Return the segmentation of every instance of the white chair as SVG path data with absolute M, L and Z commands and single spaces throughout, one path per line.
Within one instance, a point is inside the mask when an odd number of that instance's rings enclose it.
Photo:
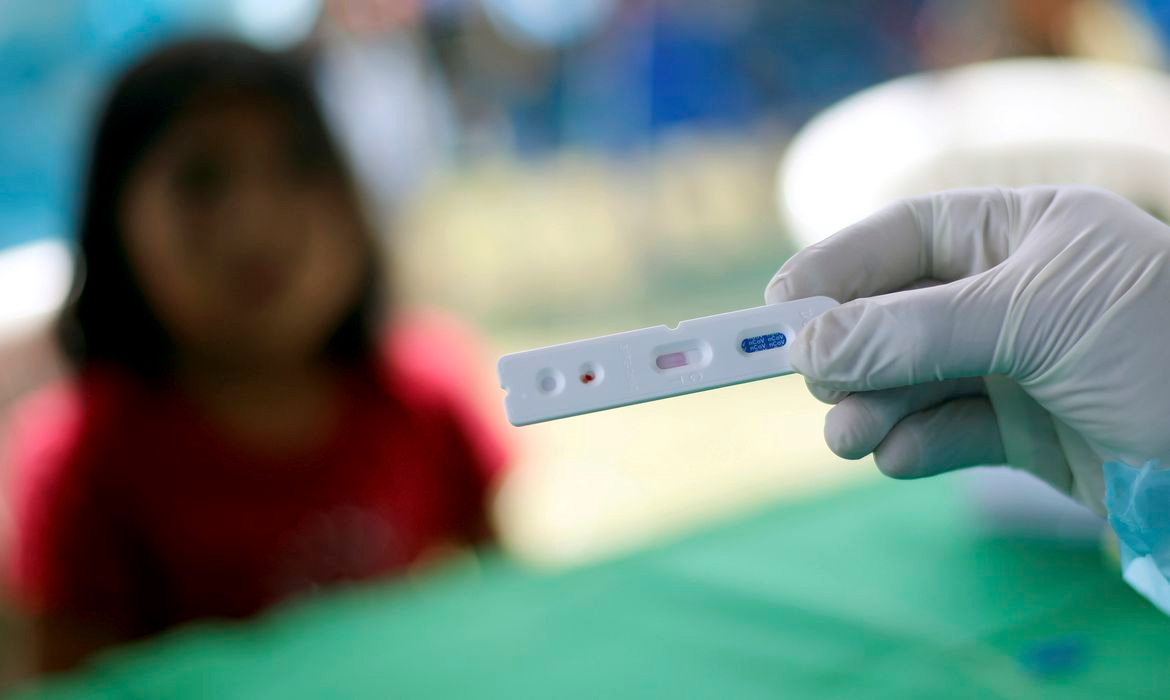
M 870 88 L 846 99 L 817 116 L 796 136 L 781 163 L 776 191 L 782 218 L 802 246 L 812 243 L 900 197 L 960 186 L 1054 183 L 1088 184 L 1108 188 L 1158 212 L 1170 211 L 1170 76 L 1138 66 L 1063 59 L 1017 59 L 978 64 L 953 70 L 909 76 Z
M 58 372 L 61 364 L 51 333 L 52 322 L 68 296 L 73 272 L 72 253 L 64 243 L 53 239 L 14 247 L 0 252 L 0 417 L 4 414 L 12 400 Z

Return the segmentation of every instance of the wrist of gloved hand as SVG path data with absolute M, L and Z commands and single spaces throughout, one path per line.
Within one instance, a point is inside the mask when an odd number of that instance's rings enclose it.
M 1105 503 L 1110 524 L 1118 538 L 1123 577 L 1131 586 L 1164 612 L 1170 615 L 1170 511 L 1165 506 L 1170 496 L 1170 470 L 1162 469 L 1156 460 L 1150 460 L 1139 469 L 1118 461 L 1106 462 L 1103 467 L 1106 489 Z
M 984 379 L 988 396 L 994 409 L 1007 465 L 1027 471 L 1090 508 L 1097 515 L 1105 517 L 1104 495 L 1099 481 L 1074 481 L 1069 459 L 1080 459 L 1092 464 L 1100 464 L 1103 460 L 1094 453 L 1077 434 L 1049 413 L 1014 380 L 1000 375 L 993 375 Z

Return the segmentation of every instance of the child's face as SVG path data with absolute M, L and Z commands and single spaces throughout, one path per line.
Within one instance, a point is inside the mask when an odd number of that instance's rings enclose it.
M 233 365 L 303 362 L 319 351 L 347 308 L 355 302 L 361 282 L 363 245 L 359 217 L 339 178 L 317 164 L 299 141 L 293 124 L 268 102 L 227 96 L 199 105 L 169 128 L 131 175 L 120 212 L 128 261 L 150 306 L 174 340 L 180 356 L 193 356 Z

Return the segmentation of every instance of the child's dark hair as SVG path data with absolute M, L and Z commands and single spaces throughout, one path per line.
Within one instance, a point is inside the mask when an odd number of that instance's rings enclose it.
M 136 284 L 123 244 L 118 211 L 131 173 L 158 138 L 199 98 L 222 89 L 273 101 L 296 127 L 319 168 L 331 171 L 347 189 L 354 207 L 361 212 L 357 188 L 320 112 L 304 61 L 294 55 L 266 51 L 229 38 L 197 38 L 174 43 L 153 52 L 134 64 L 113 87 L 94 128 L 77 231 L 77 267 L 71 297 L 58 322 L 58 339 L 67 359 L 79 370 L 91 363 L 114 364 L 145 378 L 157 378 L 167 370 L 173 354 L 169 337 Z M 363 289 L 353 307 L 343 315 L 325 350 L 330 358 L 346 361 L 363 361 L 371 357 L 383 303 L 379 259 L 371 230 L 363 238 L 368 248 Z

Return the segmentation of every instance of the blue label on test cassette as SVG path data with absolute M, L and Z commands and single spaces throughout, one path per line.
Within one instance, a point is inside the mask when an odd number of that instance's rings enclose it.
M 786 345 L 787 339 L 784 333 L 777 332 L 744 339 L 741 343 L 742 350 L 746 353 L 754 353 L 779 348 Z

